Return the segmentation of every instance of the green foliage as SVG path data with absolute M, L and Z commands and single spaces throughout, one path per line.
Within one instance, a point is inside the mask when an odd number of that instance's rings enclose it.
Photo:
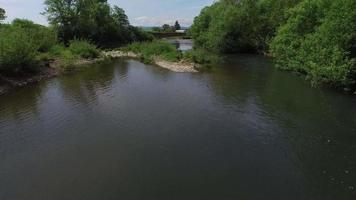
M 58 64 L 57 66 L 65 70 L 71 70 L 75 68 L 75 62 L 79 60 L 81 58 L 80 53 L 81 55 L 81 51 L 77 50 L 77 54 L 73 53 L 68 46 L 68 48 L 61 44 L 56 44 L 58 45 L 55 45 L 50 49 L 48 57 L 51 59 L 53 59 L 57 60 Z M 46 54 L 45 57 L 47 56 Z
M 74 41 L 70 41 L 69 50 L 70 52 L 71 50 L 72 54 L 78 56 L 82 58 L 96 58 L 98 57 L 100 53 L 96 46 L 87 41 L 81 40 L 72 40 Z
M 5 10 L 2 8 L 0 8 L 0 21 L 4 20 L 6 18 L 5 14 L 6 14 Z
M 96 46 L 84 40 L 72 40 L 74 41 L 70 41 L 70 45 L 66 48 L 64 45 L 60 44 L 55 45 L 50 49 L 49 53 L 49 57 L 57 59 L 59 61 L 60 67 L 66 70 L 71 70 L 75 68 L 75 62 L 82 58 L 86 59 L 90 59 L 97 58 L 100 54 L 100 53 Z
M 175 30 L 181 30 L 181 27 L 178 21 L 176 21 L 174 26 Z
M 124 10 L 116 6 L 111 7 L 106 0 L 46 0 L 45 2 L 46 8 L 44 13 L 48 18 L 49 23 L 56 27 L 58 31 L 59 37 L 64 43 L 68 44 L 69 41 L 77 38 L 89 40 L 94 42 L 103 46 L 109 46 L 122 45 L 131 42 L 145 40 L 144 36 L 146 36 L 130 25 Z
M 314 84 L 327 83 L 327 84 L 349 86 L 355 84 L 356 78 L 356 58 L 350 54 L 355 47 L 356 31 L 356 2 L 351 0 L 340 0 L 336 1 L 328 0 L 305 0 L 289 12 L 289 19 L 278 31 L 277 35 L 273 40 L 271 44 L 271 51 L 276 58 L 277 66 L 282 69 L 290 70 L 300 72 L 306 74 Z
M 183 53 L 183 59 L 192 62 L 196 63 L 203 64 L 206 66 L 208 66 L 220 63 L 222 62 L 222 55 L 216 54 L 203 49 L 194 49 Z
M 241 52 L 263 52 L 270 51 L 276 59 L 276 63 L 279 68 L 304 73 L 315 84 L 325 83 L 340 86 L 347 86 L 356 85 L 356 22 L 356 1 L 350 0 L 241 0 L 221 0 L 208 7 L 204 8 L 201 13 L 195 20 L 189 32 L 195 41 L 196 46 L 214 52 L 222 53 Z M 206 62 L 202 57 L 198 51 L 194 59 Z
M 162 31 L 165 32 L 173 32 L 173 31 L 172 27 L 168 24 L 164 24 L 163 26 L 162 24 Z
M 66 49 L 64 45 L 60 44 L 57 44 L 53 46 L 52 47 L 49 51 L 49 54 L 55 57 L 60 57 L 62 54 Z
M 153 61 L 155 57 L 159 57 L 165 60 L 172 61 L 178 61 L 181 57 L 181 53 L 171 44 L 165 41 L 157 40 L 156 40 L 152 42 L 148 42 L 134 43 L 122 49 L 125 51 L 130 51 L 140 55 L 140 57 L 144 62 L 149 63 L 153 62 Z
M 285 20 L 284 14 L 287 9 L 295 4 L 298 0 L 242 0 L 240 1 L 226 0 L 215 2 L 212 6 L 204 8 L 195 20 L 193 25 L 189 31 L 189 33 L 195 41 L 196 45 L 208 50 L 221 53 L 242 52 L 263 51 L 267 49 L 267 44 L 272 37 L 274 36 L 276 28 Z
M 38 24 L 33 23 L 32 21 L 21 19 L 16 19 L 12 21 L 12 26 L 17 27 L 24 30 L 34 41 L 38 46 L 38 51 L 43 52 L 44 52 L 48 51 L 51 47 L 57 43 L 57 36 L 55 31 L 51 28 L 46 27 Z
M 7 25 L 3 25 L 0 29 L 0 71 L 5 72 L 18 73 L 28 71 L 36 71 L 39 67 L 37 60 L 43 58 L 38 57 L 39 53 L 48 51 L 57 41 L 55 31 L 49 28 L 33 23 L 32 21 L 26 20 L 15 19 L 12 23 Z
M 161 28 L 159 27 L 153 27 L 152 30 L 154 32 L 161 32 Z
M 24 71 L 33 71 L 37 69 L 36 60 L 37 51 L 39 47 L 38 43 L 27 33 L 25 29 L 19 27 L 13 26 L 7 26 L 0 29 L 0 71 L 4 72 L 17 73 Z
M 154 40 L 154 36 L 150 33 L 146 31 L 145 31 L 141 28 L 131 26 L 130 29 L 131 35 L 130 37 L 132 41 L 139 42 L 150 41 Z

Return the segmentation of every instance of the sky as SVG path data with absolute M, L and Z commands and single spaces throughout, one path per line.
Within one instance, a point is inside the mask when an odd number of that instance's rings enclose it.
M 212 4 L 215 0 L 108 0 L 111 5 L 117 5 L 125 10 L 132 25 L 139 26 L 160 26 L 166 23 L 172 25 L 177 19 L 182 26 L 191 26 L 195 16 L 199 14 L 201 9 Z M 9 22 L 16 18 L 26 18 L 40 24 L 46 25 L 47 23 L 46 17 L 40 14 L 44 9 L 43 0 L 0 0 L 0 7 L 5 9 L 7 17 L 6 21 Z

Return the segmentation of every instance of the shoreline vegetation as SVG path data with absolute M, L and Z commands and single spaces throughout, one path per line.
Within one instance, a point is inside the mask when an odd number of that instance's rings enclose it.
M 215 2 L 210 6 L 205 7 L 195 19 L 193 24 L 188 33 L 194 40 L 196 47 L 221 54 L 232 53 L 257 53 L 272 56 L 276 68 L 297 73 L 305 77 L 314 86 L 326 86 L 341 89 L 352 92 L 356 91 L 356 1 L 344 0 L 220 0 Z

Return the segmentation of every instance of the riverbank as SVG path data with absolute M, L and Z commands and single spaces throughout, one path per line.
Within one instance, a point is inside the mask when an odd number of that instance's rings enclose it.
M 81 69 L 81 66 L 89 65 L 108 60 L 120 58 L 127 58 L 140 59 L 140 55 L 132 52 L 117 51 L 105 51 L 101 52 L 101 56 L 95 59 L 78 59 L 72 62 L 70 66 L 62 67 L 66 65 L 64 60 L 56 59 L 51 60 L 46 63 L 46 67 L 42 67 L 37 73 L 30 73 L 19 75 L 14 76 L 8 75 L 0 75 L 0 96 L 16 88 L 22 87 L 55 77 Z M 197 73 L 197 64 L 183 60 L 175 62 L 165 60 L 157 57 L 153 59 L 153 64 L 171 71 L 181 73 Z
M 21 87 L 31 84 L 39 82 L 42 80 L 51 78 L 59 75 L 60 74 L 60 70 L 53 68 L 49 67 L 40 71 L 37 75 L 31 74 L 25 74 L 21 76 L 8 76 L 0 75 L 0 95 L 7 93 L 9 91 L 14 88 Z
M 183 73 L 196 73 L 198 72 L 197 68 L 199 68 L 198 64 L 184 60 L 174 61 L 170 61 L 163 59 L 159 57 L 154 57 L 151 62 L 156 65 L 174 72 Z M 139 59 L 142 57 L 138 54 L 133 52 L 128 51 L 128 52 L 116 50 L 105 52 L 104 51 L 104 55 L 109 58 L 128 58 Z
M 37 83 L 43 80 L 47 80 L 54 77 L 68 73 L 74 72 L 75 71 L 81 69 L 81 66 L 95 64 L 106 60 L 106 57 L 102 56 L 95 59 L 78 59 L 72 62 L 70 67 L 67 66 L 66 68 L 62 67 L 65 65 L 65 61 L 57 59 L 54 59 L 45 63 L 46 67 L 42 67 L 37 73 L 26 73 L 19 75 L 4 75 L 0 74 L 0 96 L 12 90 L 13 89 Z

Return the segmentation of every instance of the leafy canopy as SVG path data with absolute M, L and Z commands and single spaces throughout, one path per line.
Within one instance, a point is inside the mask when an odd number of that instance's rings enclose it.
M 148 38 L 141 38 L 147 36 L 138 32 L 141 31 L 134 27 L 130 26 L 128 19 L 123 9 L 116 6 L 112 7 L 108 4 L 107 0 L 45 0 L 45 12 L 42 14 L 46 15 L 50 24 L 57 28 L 59 37 L 63 42 L 67 43 L 76 38 L 90 40 L 98 44 L 105 45 L 120 45 L 137 40 L 144 40 Z
M 0 21 L 4 20 L 6 18 L 5 14 L 6 14 L 5 10 L 2 8 L 0 8 Z

